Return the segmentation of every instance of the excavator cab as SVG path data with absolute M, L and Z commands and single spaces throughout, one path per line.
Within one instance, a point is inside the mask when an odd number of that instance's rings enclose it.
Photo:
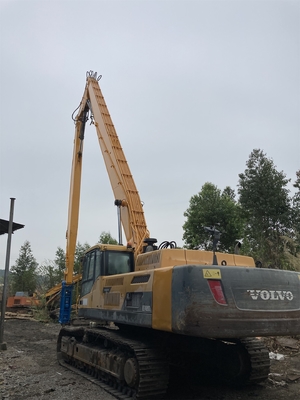
M 103 245 L 99 244 L 90 249 L 84 256 L 82 264 L 83 268 L 81 296 L 83 296 L 90 292 L 94 283 L 97 279 L 99 277 L 128 273 L 134 271 L 134 258 L 132 249 L 119 245 Z

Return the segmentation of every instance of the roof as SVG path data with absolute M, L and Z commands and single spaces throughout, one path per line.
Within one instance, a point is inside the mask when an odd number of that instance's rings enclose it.
M 0 235 L 7 233 L 8 233 L 9 223 L 9 221 L 1 219 L 0 220 Z M 12 230 L 13 232 L 19 229 L 20 229 L 24 228 L 25 225 L 24 225 L 17 223 L 13 222 Z

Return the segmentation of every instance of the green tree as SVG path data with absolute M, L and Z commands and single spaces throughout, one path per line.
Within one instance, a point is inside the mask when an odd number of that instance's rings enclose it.
M 25 241 L 21 247 L 19 252 L 19 256 L 14 265 L 11 269 L 12 287 L 13 294 L 18 291 L 22 291 L 32 293 L 36 290 L 37 278 L 37 270 L 38 264 L 32 253 L 31 246 L 29 241 Z
M 64 276 L 64 271 L 66 267 L 66 252 L 60 247 L 58 247 L 55 253 L 54 264 L 54 274 L 56 282 L 56 284 L 61 282 L 63 280 Z
M 235 192 L 232 188 L 231 189 L 228 185 L 223 191 L 222 195 L 227 196 L 230 198 L 231 198 L 231 200 L 235 201 Z
M 292 228 L 289 233 L 285 238 L 285 245 L 286 255 L 288 259 L 291 269 L 295 270 L 300 271 L 300 169 L 296 173 L 296 180 L 293 185 L 296 190 L 294 195 L 292 198 L 292 211 L 291 222 Z
M 239 200 L 244 212 L 247 222 L 246 232 L 253 257 L 260 260 L 264 266 L 272 265 L 272 267 L 285 268 L 284 245 L 283 237 L 289 233 L 291 226 L 291 211 L 289 193 L 287 186 L 289 181 L 283 171 L 279 172 L 276 168 L 272 159 L 267 158 L 266 154 L 261 149 L 254 149 L 248 159 L 244 173 L 239 174 L 239 182 L 238 186 Z
M 222 232 L 219 249 L 223 251 L 233 252 L 236 240 L 241 238 L 243 230 L 244 222 L 241 216 L 240 207 L 234 199 L 234 192 L 230 187 L 226 187 L 223 192 L 211 183 L 205 183 L 198 194 L 191 197 L 189 207 L 184 214 L 187 219 L 183 226 L 184 233 L 183 238 L 185 244 L 184 247 L 192 248 L 199 247 L 208 250 L 212 250 L 212 243 L 209 239 L 209 234 L 205 231 L 204 227 L 210 227 L 214 226 Z
M 110 232 L 107 232 L 103 231 L 100 235 L 99 240 L 98 242 L 104 244 L 118 244 L 118 241 L 111 236 Z
M 81 260 L 84 255 L 84 254 L 91 246 L 86 242 L 83 244 L 82 245 L 79 241 L 76 246 L 75 253 L 74 268 L 74 272 L 77 273 L 81 273 Z
M 54 261 L 57 273 L 58 282 L 57 283 L 61 282 L 64 276 L 64 273 L 66 261 L 66 254 L 64 250 L 60 247 L 58 247 L 56 252 L 56 256 Z M 81 259 L 86 251 L 91 247 L 86 241 L 83 245 L 79 242 L 77 242 L 75 250 L 74 267 L 74 273 L 80 273 L 81 271 Z
M 58 284 L 62 281 L 64 276 L 65 262 L 66 259 L 65 252 L 61 247 L 58 247 L 56 251 L 54 261 L 48 259 L 39 266 L 39 283 L 41 292 L 44 292 Z
M 54 265 L 54 267 L 58 276 L 59 282 L 63 279 L 64 271 L 66 262 L 66 258 L 65 251 L 60 247 L 58 247 L 55 254 Z
M 296 191 L 292 199 L 292 222 L 294 230 L 300 234 L 300 171 L 299 169 L 296 173 L 296 180 L 294 184 L 293 185 L 296 190 Z
M 55 259 L 54 262 L 54 266 L 55 274 L 57 282 L 55 283 L 59 283 L 63 280 L 66 261 L 66 254 L 64 250 L 60 247 L 58 247 L 56 253 Z M 81 259 L 84 254 L 90 247 L 91 246 L 87 243 L 82 244 L 79 242 L 77 242 L 75 250 L 74 267 L 74 273 L 80 273 L 81 271 Z
M 41 264 L 38 269 L 39 273 L 38 285 L 41 292 L 44 292 L 58 284 L 61 283 L 64 278 L 64 274 L 66 259 L 66 254 L 64 250 L 59 246 L 56 251 L 54 261 L 48 260 Z M 74 267 L 74 273 L 81 273 L 81 259 L 87 249 L 88 250 L 91 246 L 87 243 L 81 244 L 79 241 L 76 246 L 75 252 Z
M 38 270 L 37 283 L 37 290 L 41 293 L 45 293 L 46 291 L 60 282 L 55 264 L 52 260 L 47 260 L 38 266 L 37 272 Z

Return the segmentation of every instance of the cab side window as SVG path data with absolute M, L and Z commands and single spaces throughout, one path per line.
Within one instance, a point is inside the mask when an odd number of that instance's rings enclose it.
M 95 281 L 101 274 L 102 276 L 102 254 L 98 248 L 95 252 Z
M 95 255 L 95 251 L 86 254 L 83 263 L 83 269 L 82 284 L 81 295 L 83 296 L 90 292 L 94 282 L 95 264 L 95 259 L 96 259 Z
M 88 272 L 89 258 L 89 254 L 86 254 L 83 259 L 82 264 L 82 281 L 86 281 L 88 276 Z
M 95 259 L 95 252 L 91 252 L 93 253 L 90 253 L 89 262 L 88 279 L 89 280 L 93 280 L 94 276 Z

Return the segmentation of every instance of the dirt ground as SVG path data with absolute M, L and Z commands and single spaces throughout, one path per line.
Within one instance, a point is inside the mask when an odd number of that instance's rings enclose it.
M 55 323 L 43 323 L 32 320 L 6 319 L 4 325 L 4 339 L 7 344 L 7 350 L 0 351 L 0 399 L 18 400 L 25 399 L 63 400 L 65 399 L 114 400 L 115 398 L 91 382 L 59 365 L 56 360 L 56 341 L 60 326 Z M 249 400 L 253 398 L 261 400 L 295 400 L 299 398 L 300 390 L 300 336 L 296 338 L 271 338 L 266 341 L 270 351 L 270 355 L 274 358 L 271 362 L 271 373 L 268 380 L 263 384 L 246 387 L 242 389 L 236 389 L 221 385 L 214 381 L 214 377 L 208 380 L 199 379 L 192 381 L 182 381 L 177 378 L 171 382 L 171 386 L 166 398 L 170 400 Z

